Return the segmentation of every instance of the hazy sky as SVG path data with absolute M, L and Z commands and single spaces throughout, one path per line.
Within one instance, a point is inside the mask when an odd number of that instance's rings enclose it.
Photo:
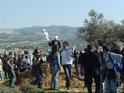
M 61 25 L 78 26 L 82 26 L 83 24 L 83 20 L 88 17 L 88 12 L 92 9 L 94 9 L 99 12 L 103 13 L 106 19 L 113 20 L 117 21 L 115 22 L 120 22 L 120 20 L 124 19 L 124 0 L 0 0 L 0 28 L 17 28 L 35 26 L 40 26 L 57 25 Z

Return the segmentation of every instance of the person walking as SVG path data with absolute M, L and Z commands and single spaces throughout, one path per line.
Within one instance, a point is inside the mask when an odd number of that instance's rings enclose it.
M 72 52 L 69 46 L 68 42 L 63 42 L 63 49 L 61 51 L 61 63 L 63 67 L 66 78 L 66 87 L 69 92 L 70 88 L 72 75 L 72 69 L 71 71 L 72 63 L 73 59 L 72 58 L 73 54 L 72 56 Z
M 58 71 L 61 70 L 60 57 L 59 48 L 56 46 L 55 45 L 52 52 L 51 53 L 51 58 L 52 56 L 51 60 L 52 59 L 50 63 L 51 69 L 51 75 L 52 73 L 51 80 L 51 84 L 50 88 L 53 89 L 58 89 Z
M 0 59 L 0 80 L 4 80 L 3 69 L 3 63 L 1 57 Z
M 8 69 L 8 74 L 10 81 L 10 87 L 15 87 L 16 81 L 16 76 L 14 68 L 15 69 L 14 59 L 13 61 L 13 55 L 11 51 L 9 54 L 9 57 L 7 61 Z
M 54 48 L 54 46 L 56 46 L 60 49 L 61 48 L 61 44 L 59 40 L 58 41 L 58 36 L 55 36 L 55 39 L 50 42 L 49 41 L 49 45 L 51 48 L 52 51 Z
M 118 83 L 119 79 L 119 75 L 120 76 L 118 71 L 116 70 L 114 66 L 116 66 L 114 65 L 122 62 L 122 60 L 123 56 L 121 54 L 113 53 L 115 52 L 110 52 L 108 47 L 104 46 L 103 47 L 104 53 L 104 57 L 106 64 L 105 63 L 106 68 L 105 83 L 105 93 L 119 93 L 118 89 L 119 87 L 119 81 Z
M 42 88 L 43 83 L 42 78 L 43 80 L 43 75 L 41 67 L 42 61 L 40 57 L 39 58 L 39 53 L 40 53 L 38 49 L 35 49 L 33 55 L 34 53 L 34 56 L 32 60 L 33 64 L 32 67 L 32 71 L 33 75 L 35 78 L 35 80 L 31 82 L 31 84 L 36 85 L 39 87 L 37 88 Z
M 6 78 L 8 78 L 8 67 L 7 62 L 8 56 L 6 52 L 3 54 L 2 60 L 3 64 L 3 69 L 5 77 Z
M 93 79 L 94 79 L 96 87 L 95 88 L 95 93 L 100 93 L 100 63 L 98 58 L 96 54 L 96 52 L 95 54 L 92 50 L 92 46 L 91 45 L 87 45 L 87 47 L 86 52 L 81 55 L 79 62 L 81 62 L 81 64 L 84 69 L 85 84 L 86 88 L 87 86 L 88 93 L 92 93 L 92 87 Z

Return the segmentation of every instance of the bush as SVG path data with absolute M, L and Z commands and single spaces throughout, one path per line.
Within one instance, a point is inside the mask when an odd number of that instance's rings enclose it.
M 20 88 L 20 89 L 22 92 L 23 93 L 43 93 L 43 91 L 35 86 L 31 85 L 27 84 L 29 85 L 25 85 Z
M 0 93 L 23 93 L 19 90 L 20 89 L 16 87 L 16 88 L 4 87 L 0 87 Z

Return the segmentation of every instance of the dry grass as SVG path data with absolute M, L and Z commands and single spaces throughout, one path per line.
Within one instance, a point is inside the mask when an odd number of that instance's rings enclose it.
M 43 89 L 39 89 L 35 86 L 30 85 L 31 80 L 33 80 L 33 78 L 29 72 L 21 74 L 18 78 L 17 76 L 17 87 L 15 88 L 10 88 L 5 86 L 8 86 L 8 82 L 6 81 L 0 81 L 0 93 L 44 93 L 42 92 L 47 93 L 51 92 L 53 93 L 64 92 L 64 93 L 66 92 L 67 93 L 65 86 L 65 78 L 64 73 L 63 71 L 59 72 L 59 78 L 58 76 L 59 81 L 58 79 L 59 83 L 59 89 L 61 90 L 51 90 L 49 89 L 51 78 L 51 76 L 49 66 L 48 64 L 43 64 L 41 68 L 43 69 L 43 76 L 44 74 L 43 82 L 44 80 L 43 85 Z M 75 72 L 73 69 L 73 75 L 71 87 L 71 92 L 74 92 L 87 93 L 87 91 L 85 87 L 84 86 L 83 77 L 80 78 L 82 79 L 78 79 L 76 75 L 74 74 Z M 123 87 L 122 85 L 120 90 L 123 91 Z M 95 89 L 95 85 L 93 85 L 93 90 Z M 15 92 L 10 92 L 13 91 Z

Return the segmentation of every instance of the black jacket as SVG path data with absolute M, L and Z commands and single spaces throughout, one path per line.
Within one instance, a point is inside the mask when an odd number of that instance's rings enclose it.
M 100 63 L 99 59 L 96 54 L 97 53 L 95 53 L 91 51 L 86 52 L 88 53 L 84 53 L 80 55 L 79 60 L 79 61 L 84 68 L 84 69 L 91 70 L 96 69 L 100 69 Z

